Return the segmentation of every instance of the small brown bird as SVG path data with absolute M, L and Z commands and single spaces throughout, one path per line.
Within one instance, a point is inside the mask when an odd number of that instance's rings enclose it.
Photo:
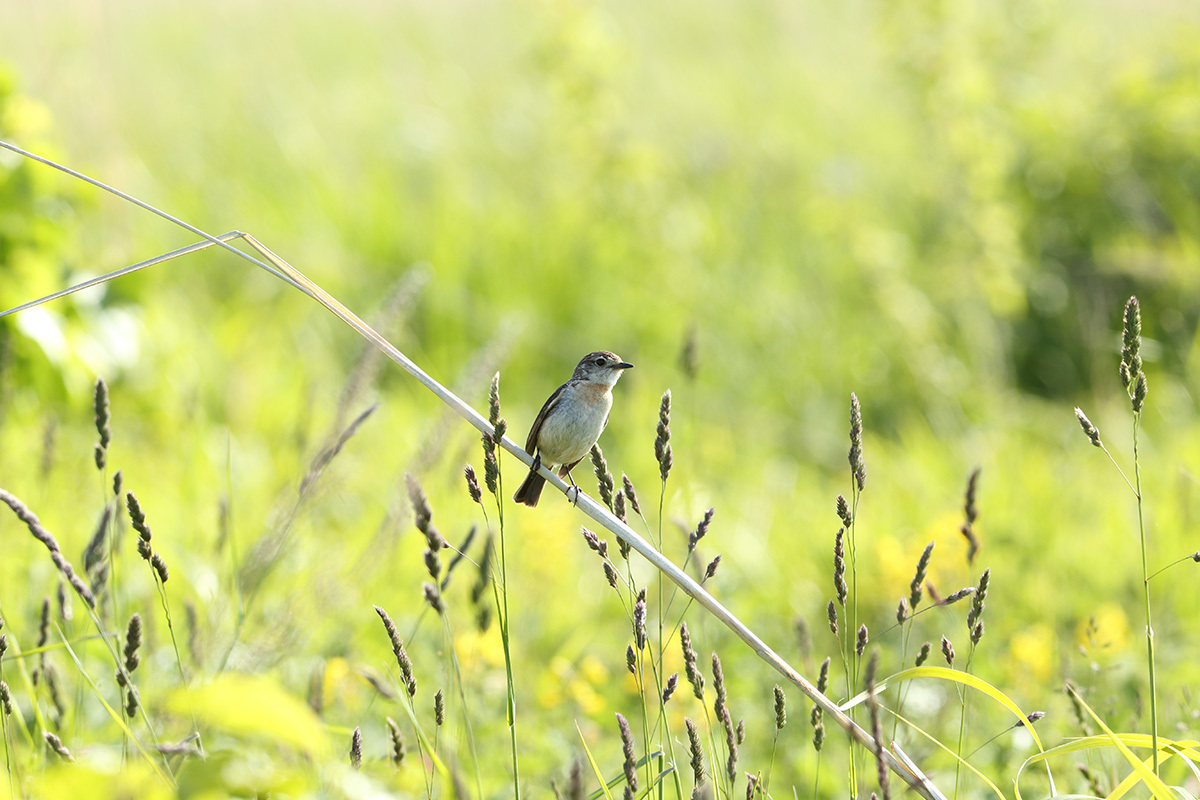
M 535 458 L 530 472 L 513 497 L 513 501 L 533 507 L 537 505 L 546 480 L 537 472 L 540 464 L 553 471 L 557 467 L 559 476 L 568 478 L 575 486 L 570 470 L 587 456 L 606 426 L 612 404 L 611 390 L 625 370 L 634 367 L 610 351 L 597 351 L 584 356 L 576 367 L 571 379 L 552 394 L 539 412 L 530 431 L 525 448 Z

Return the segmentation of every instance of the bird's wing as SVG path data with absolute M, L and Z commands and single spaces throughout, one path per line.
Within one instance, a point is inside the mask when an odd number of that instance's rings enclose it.
M 550 411 L 557 403 L 566 385 L 565 383 L 554 391 L 545 403 L 537 415 L 530 430 L 525 447 L 526 452 L 532 455 L 536 454 L 537 440 L 542 426 Z

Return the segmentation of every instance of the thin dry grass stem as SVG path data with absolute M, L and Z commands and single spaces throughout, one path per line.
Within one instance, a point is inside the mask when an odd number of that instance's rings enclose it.
M 440 584 L 440 590 L 444 591 L 448 586 L 452 575 L 456 568 L 464 561 L 472 561 L 466 554 L 477 535 L 477 525 L 472 525 L 461 543 L 456 547 L 446 542 L 445 547 L 455 554 L 446 568 L 445 573 Z
M 37 516 L 17 497 L 4 489 L 0 489 L 0 501 L 7 505 L 20 520 L 25 523 L 31 534 L 47 548 L 57 569 L 90 608 L 96 608 L 96 598 L 63 555 L 55 538 L 45 529 Z
M 1195 563 L 1200 563 L 1200 550 L 1191 554 L 1184 556 L 1170 563 L 1148 576 L 1147 580 L 1152 580 L 1163 572 L 1186 561 L 1191 561 Z
M 1085 434 L 1091 443 L 1102 450 L 1121 476 L 1134 495 L 1138 497 L 1138 491 L 1102 441 L 1098 430 L 1080 408 L 1076 406 L 1074 413 Z

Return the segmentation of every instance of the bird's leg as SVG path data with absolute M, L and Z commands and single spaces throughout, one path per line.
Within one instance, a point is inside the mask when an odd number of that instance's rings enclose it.
M 567 495 L 573 506 L 577 506 L 579 495 L 581 490 L 579 488 L 575 483 L 571 474 L 570 469 L 566 470 L 566 476 L 574 492 L 573 496 L 571 490 L 568 490 Z

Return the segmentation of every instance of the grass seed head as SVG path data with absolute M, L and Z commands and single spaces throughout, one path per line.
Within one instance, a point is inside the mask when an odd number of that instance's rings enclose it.
M 844 577 L 846 569 L 844 555 L 844 528 L 840 528 L 835 537 L 833 568 L 834 566 L 834 585 L 838 603 L 844 608 L 848 597 L 848 588 Z
M 704 576 L 704 582 L 714 577 L 721 561 L 721 555 L 719 554 L 711 561 L 710 561 L 706 568 Z
M 356 770 L 361 769 L 362 759 L 362 736 L 360 728 L 356 727 L 353 731 L 349 755 L 351 766 Z
M 852 393 L 851 398 L 850 425 L 850 438 L 851 444 L 848 459 L 858 491 L 862 491 L 865 485 L 865 461 L 863 456 L 862 437 L 862 418 L 860 405 L 856 394 Z
M 624 472 L 622 476 L 623 486 L 623 492 L 627 499 L 630 507 L 635 513 L 640 514 L 641 512 L 634 485 L 627 475 Z
M 1135 381 L 1133 393 L 1131 398 L 1132 408 L 1135 414 L 1141 414 L 1148 391 L 1147 379 L 1144 372 L 1139 371 Z
M 711 524 L 715 512 L 715 508 L 709 508 L 705 513 L 695 529 L 688 535 L 688 551 L 694 551 L 699 541 L 705 537 Z
M 777 683 L 773 688 L 775 717 L 776 717 L 776 729 L 781 731 L 786 724 L 786 703 L 784 691 Z
M 108 388 L 103 378 L 97 378 L 94 388 L 93 404 L 95 423 L 99 439 L 94 449 L 95 463 L 98 470 L 105 470 L 108 446 L 111 441 L 110 414 Z
M 640 596 L 635 604 L 633 612 L 633 626 L 636 644 L 639 651 L 644 650 L 647 642 L 646 625 L 646 604 L 644 596 Z
M 678 685 L 678 673 L 676 672 L 669 677 L 664 688 L 662 695 L 662 701 L 664 705 L 669 701 L 677 689 Z
M 612 512 L 613 508 L 614 479 L 608 469 L 602 450 L 598 444 L 593 444 L 590 455 L 596 477 L 598 481 L 598 490 L 602 501 Z
M 616 570 L 608 560 L 603 561 L 603 568 L 606 580 L 611 587 L 617 589 L 618 577 Z
M 924 549 L 919 559 L 914 576 L 910 586 L 909 606 L 914 612 L 920 602 L 923 594 L 922 587 L 924 583 L 933 550 L 935 546 L 935 542 L 930 542 Z
M 656 430 L 655 451 L 655 456 L 660 468 L 660 478 L 664 483 L 667 479 L 673 463 L 673 458 L 669 441 L 670 435 L 671 391 L 667 390 L 662 396 L 660 403 L 659 420 Z
M 635 755 L 633 735 L 629 723 L 621 713 L 616 714 L 619 727 L 623 754 L 623 769 L 627 787 L 636 793 L 638 784 L 637 780 Z
M 941 651 L 948 665 L 953 667 L 955 652 L 952 644 L 948 638 L 942 635 L 941 642 Z
M 92 592 L 75 572 L 71 565 L 62 554 L 57 541 L 50 532 L 43 527 L 38 517 L 16 496 L 0 488 L 0 501 L 7 505 L 19 519 L 25 524 L 32 535 L 46 547 L 54 564 L 63 577 L 69 582 L 82 599 L 93 609 L 96 605 L 96 599 Z
M 717 653 L 713 651 L 711 662 L 712 666 L 713 682 L 716 695 L 714 702 L 714 711 L 719 719 L 726 719 L 729 715 L 727 705 L 727 698 L 722 665 Z
M 848 503 L 844 496 L 839 494 L 836 500 L 836 511 L 844 527 L 849 528 L 853 521 L 853 516 Z
M 703 751 L 698 730 L 696 726 L 691 719 L 685 717 L 685 726 L 687 730 L 689 742 L 690 762 L 693 772 L 694 786 L 697 788 L 703 784 L 705 775 L 703 768 Z
M 1092 423 L 1080 407 L 1076 407 L 1074 410 L 1076 417 L 1081 427 L 1094 447 L 1101 447 L 1102 443 L 1098 429 Z
M 467 485 L 469 495 L 473 502 L 478 504 L 482 504 L 482 491 L 478 482 L 477 477 L 472 465 L 468 464 L 464 468 L 464 474 Z
M 151 565 L 155 571 L 161 583 L 166 583 L 169 578 L 169 571 L 165 562 L 159 553 L 153 552 L 151 559 Z
M 1142 360 L 1140 355 L 1141 335 L 1142 326 L 1140 312 L 1140 306 L 1136 297 L 1131 295 L 1124 309 L 1123 343 L 1121 364 L 1123 368 L 1121 374 L 1124 386 L 1128 388 L 1131 380 L 1134 380 L 1142 368 Z
M 378 606 L 373 606 L 384 625 L 401 673 L 402 680 L 410 697 L 415 696 L 417 686 L 412 663 L 405 649 L 394 623 L 385 610 Z
M 398 768 L 402 765 L 406 755 L 406 748 L 404 738 L 398 724 L 391 718 L 387 716 L 386 723 L 388 728 L 390 744 L 390 757 L 394 766 Z
M 67 762 L 74 763 L 75 759 L 58 736 L 50 731 L 44 731 L 43 735 L 46 742 L 53 751 L 62 759 Z
M 697 668 L 697 655 L 693 647 L 689 629 L 685 621 L 680 626 L 680 637 L 682 653 L 685 664 L 685 676 L 693 688 L 693 693 L 697 700 L 703 701 L 704 678 Z

